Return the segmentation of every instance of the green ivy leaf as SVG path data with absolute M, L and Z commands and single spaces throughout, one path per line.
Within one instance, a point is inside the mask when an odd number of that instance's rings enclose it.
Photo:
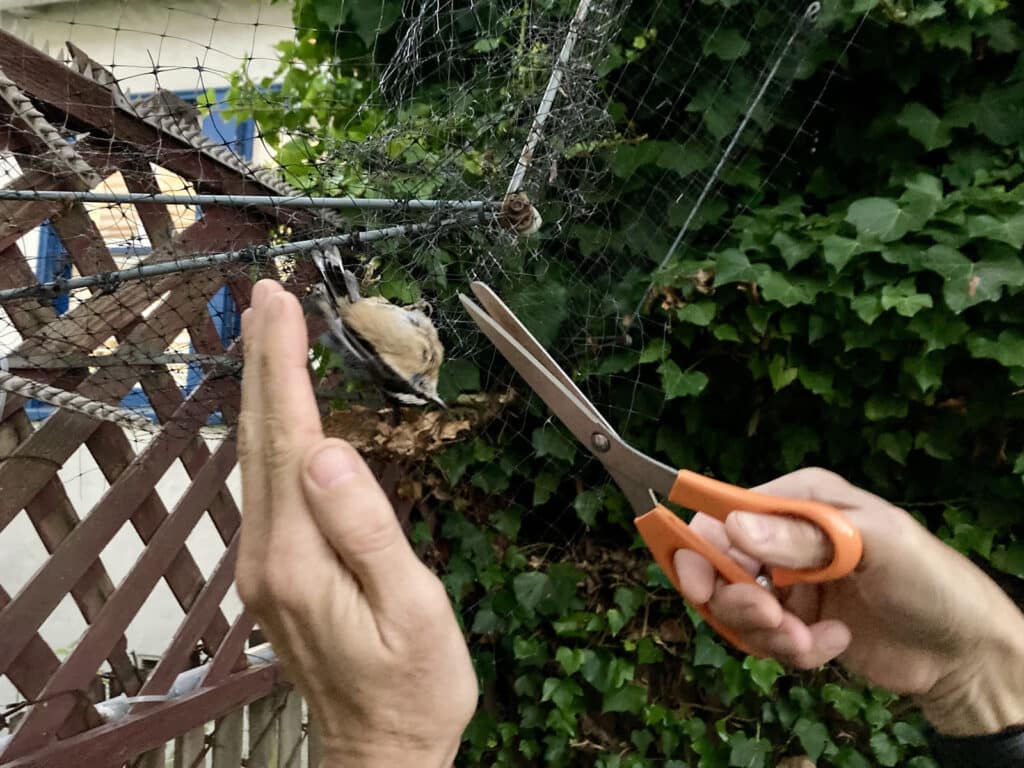
M 896 117 L 896 123 L 905 129 L 911 137 L 921 143 L 925 150 L 930 151 L 947 146 L 952 142 L 952 135 L 950 130 L 937 115 L 925 106 L 917 102 L 909 102 Z
M 967 347 L 973 357 L 993 359 L 1006 367 L 1024 366 L 1024 335 L 1017 331 L 1008 329 L 1001 332 L 995 340 L 979 336 L 969 336 L 967 340 Z
M 748 257 L 740 251 L 735 249 L 729 249 L 716 254 L 714 261 L 715 271 L 714 286 L 720 286 L 738 282 L 760 282 L 763 277 L 771 271 L 766 264 L 751 264 Z
M 639 714 L 647 702 L 647 691 L 644 687 L 630 684 L 614 690 L 604 696 L 602 706 L 602 713 L 617 712 L 624 712 Z
M 768 372 L 771 383 L 774 390 L 778 391 L 784 388 L 796 380 L 799 371 L 797 367 L 787 367 L 787 361 L 780 355 L 775 355 L 768 365 Z
M 764 768 L 771 751 L 771 744 L 764 739 L 752 738 L 741 732 L 737 732 L 729 736 L 728 742 L 730 747 L 729 766 L 739 768 Z
M 717 310 L 717 305 L 710 301 L 687 304 L 677 310 L 676 315 L 681 322 L 688 323 L 703 327 L 709 325 L 714 318 Z
M 896 765 L 902 755 L 898 745 L 887 733 L 879 731 L 873 734 L 870 738 L 870 745 L 873 753 L 881 766 L 891 767 Z
M 898 314 L 904 317 L 912 317 L 922 310 L 933 306 L 933 301 L 931 295 L 917 293 L 913 279 L 908 279 L 893 285 L 883 285 L 880 303 L 882 310 L 895 309 Z
M 740 58 L 750 51 L 750 43 L 741 32 L 733 28 L 718 28 L 705 40 L 703 51 L 705 55 L 713 55 L 724 61 L 733 61 Z
M 585 657 L 584 649 L 572 649 L 562 646 L 556 652 L 555 659 L 558 664 L 560 664 L 565 674 L 569 676 L 574 674 L 582 667 Z
M 969 217 L 967 221 L 967 233 L 972 238 L 983 238 L 1004 243 L 1017 250 L 1024 248 L 1024 211 L 1011 217 L 1005 218 L 998 218 L 985 214 Z
M 885 242 L 889 242 L 901 239 L 910 230 L 911 218 L 897 202 L 887 198 L 869 197 L 855 202 L 849 206 L 845 219 L 856 227 L 859 237 Z
M 800 742 L 802 748 L 810 760 L 817 761 L 824 751 L 826 744 L 830 741 L 827 729 L 823 723 L 814 721 L 801 717 L 796 722 L 792 729 Z
M 626 621 L 630 620 L 636 613 L 639 607 L 643 604 L 645 597 L 644 591 L 638 588 L 619 587 L 615 589 L 613 600 L 621 611 Z
M 762 290 L 763 297 L 768 301 L 776 301 L 788 308 L 801 304 L 807 304 L 812 303 L 822 287 L 815 279 L 806 278 L 789 277 L 777 272 L 768 272 L 762 276 L 759 284 Z
M 708 382 L 707 376 L 699 371 L 681 371 L 676 363 L 671 360 L 667 360 L 659 366 L 658 371 L 661 377 L 662 387 L 666 400 L 694 396 L 702 392 Z
M 602 491 L 594 489 L 589 489 L 578 494 L 574 502 L 574 508 L 579 518 L 588 526 L 593 527 L 596 523 L 596 517 L 602 506 Z
M 743 668 L 750 672 L 750 678 L 761 692 L 766 695 L 770 694 L 776 680 L 785 673 L 784 667 L 773 659 L 759 659 L 755 657 L 749 656 L 743 661 Z
M 844 746 L 838 750 L 837 754 L 832 759 L 832 764 L 838 768 L 871 768 L 871 764 L 864 758 L 862 754 L 852 747 L 848 746 Z
M 697 666 L 709 666 L 716 669 L 721 668 L 729 656 L 724 647 L 706 635 L 698 635 L 695 642 L 694 663 Z
M 876 447 L 899 464 L 905 464 L 906 458 L 913 446 L 913 439 L 910 433 L 906 431 L 884 433 L 878 437 Z
M 576 450 L 575 442 L 564 434 L 559 428 L 552 424 L 547 424 L 534 430 L 532 437 L 532 444 L 538 457 L 551 456 L 570 463 L 575 458 Z
M 910 723 L 903 721 L 899 721 L 893 724 L 892 729 L 893 735 L 900 744 L 907 746 L 922 747 L 927 746 L 927 739 L 920 729 Z
M 660 337 L 653 339 L 646 344 L 639 357 L 639 362 L 643 364 L 663 361 L 668 355 L 670 348 L 666 340 Z
M 517 602 L 529 612 L 533 612 L 544 598 L 552 592 L 550 576 L 540 571 L 532 571 L 518 574 L 513 580 L 513 589 Z
M 617 635 L 626 624 L 626 620 L 618 609 L 613 608 L 608 610 L 606 613 L 606 620 L 610 631 L 613 637 Z
M 826 262 L 838 273 L 843 271 L 853 257 L 865 251 L 865 246 L 858 240 L 835 235 L 829 235 L 822 241 L 823 249 L 823 256 Z
M 1019 578 L 1024 578 L 1024 543 L 1020 542 L 1013 542 L 1004 547 L 999 547 L 992 555 L 991 562 L 996 568 Z
M 534 483 L 533 506 L 539 506 L 547 502 L 551 496 L 557 489 L 563 476 L 559 473 L 554 472 L 547 470 L 542 470 L 536 477 Z
M 860 692 L 850 689 L 841 687 L 833 683 L 827 683 L 821 688 L 822 700 L 826 703 L 830 704 L 846 719 L 855 719 L 860 712 L 866 707 L 866 701 Z
M 881 315 L 883 310 L 880 296 L 872 293 L 870 294 L 864 294 L 854 297 L 851 301 L 851 308 L 865 324 L 870 325 Z

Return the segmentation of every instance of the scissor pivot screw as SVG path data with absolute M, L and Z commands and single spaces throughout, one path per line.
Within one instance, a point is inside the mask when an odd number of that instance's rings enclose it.
M 609 438 L 605 435 L 601 433 L 593 433 L 591 441 L 594 449 L 599 452 L 607 452 L 611 446 Z

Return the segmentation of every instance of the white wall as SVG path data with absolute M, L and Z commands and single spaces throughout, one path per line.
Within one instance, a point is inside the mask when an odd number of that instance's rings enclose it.
M 270 4 L 269 0 L 225 0 L 221 2 L 174 1 L 173 6 L 149 0 L 82 0 L 76 3 L 64 3 L 4 11 L 0 16 L 1 27 L 55 54 L 68 39 L 113 71 L 127 93 L 146 93 L 158 86 L 171 90 L 202 89 L 227 85 L 227 76 L 251 56 L 248 69 L 255 80 L 273 73 L 277 60 L 273 44 L 293 36 L 290 1 Z M 46 553 L 24 512 L 0 534 L 0 585 L 15 595 L 46 559 Z M 162 653 L 183 615 L 165 584 L 161 582 L 127 632 L 128 650 L 149 656 Z M 108 486 L 87 449 L 78 450 L 58 473 L 80 516 L 86 515 Z M 42 636 L 54 649 L 70 650 L 85 627 L 80 615 L 69 597 L 42 627 Z M 115 584 L 122 580 L 142 550 L 140 539 L 127 523 L 104 550 L 101 559 Z M 204 573 L 209 575 L 225 548 L 206 515 L 186 543 Z M 169 510 L 188 485 L 188 477 L 177 461 L 159 483 L 157 490 Z M 0 678 L 0 708 L 17 699 L 13 686 L 4 678 Z M 231 620 L 240 606 L 233 590 L 222 605 Z M 239 480 L 237 467 L 226 482 L 229 489 L 240 504 Z M 0 353 L 9 352 L 19 339 L 0 335 Z M 26 256 L 35 260 L 35 240 L 32 235 L 23 241 Z M 223 435 L 213 428 L 205 433 L 212 450 Z M 130 436 L 138 452 L 150 438 L 143 433 Z M 8 0 L 1 7 L 7 9 L 13 0 Z M 267 157 L 257 154 L 257 163 Z

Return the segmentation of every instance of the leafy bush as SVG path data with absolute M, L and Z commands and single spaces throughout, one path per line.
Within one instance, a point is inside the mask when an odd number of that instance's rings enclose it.
M 1024 576 L 1021 512 L 1024 447 L 1024 7 L 999 0 L 849 0 L 824 4 L 822 16 L 834 29 L 859 32 L 819 37 L 805 56 L 776 119 L 745 139 L 742 157 L 691 230 L 690 242 L 655 275 L 656 290 L 632 347 L 580 348 L 573 362 L 580 379 L 635 446 L 673 463 L 749 486 L 809 463 L 823 465 L 906 507 L 953 546 L 1006 575 Z M 791 676 L 774 662 L 735 656 L 681 602 L 644 552 L 623 498 L 534 401 L 516 410 L 514 429 L 494 429 L 437 457 L 430 468 L 415 468 L 433 513 L 413 523 L 420 554 L 438 567 L 466 625 L 484 693 L 479 713 L 467 732 L 461 760 L 464 765 L 769 766 L 785 755 L 806 754 L 823 766 L 930 766 L 921 723 L 908 702 L 845 677 L 838 668 Z M 724 60 L 752 55 L 747 33 L 680 24 L 688 3 L 637 2 L 599 70 L 621 140 L 587 151 L 613 178 L 615 192 L 586 191 L 602 217 L 568 224 L 545 273 L 510 289 L 539 336 L 553 344 L 567 328 L 557 308 L 588 300 L 627 309 L 638 300 L 676 233 L 683 209 L 672 195 L 651 195 L 651 189 L 711 168 L 715 155 L 702 151 L 733 131 L 741 115 L 730 100 L 695 97 L 669 121 L 650 105 L 679 92 L 671 53 L 692 45 Z M 325 136 L 351 140 L 389 121 L 387 110 L 344 111 L 368 85 L 345 66 L 345 55 L 363 56 L 373 43 L 392 51 L 401 0 L 386 0 L 364 19 L 362 4 L 299 0 L 295 13 L 300 26 L 336 26 L 345 33 L 323 42 L 300 39 L 283 47 L 284 84 L 289 111 L 253 109 L 265 132 L 301 128 L 315 116 Z M 772 42 L 790 18 L 770 16 L 755 0 L 701 0 L 751 16 Z M 416 274 L 434 296 L 460 287 L 444 277 L 460 262 L 440 251 Z M 443 373 L 446 397 L 478 387 L 481 377 L 468 360 L 453 360 Z M 601 268 L 577 284 L 559 266 L 599 254 Z M 815 111 L 791 144 L 792 130 L 827 82 L 826 107 Z M 479 189 L 489 184 L 487 169 L 471 155 L 464 170 Z M 424 93 L 453 109 L 451 92 L 424 82 Z M 296 161 L 312 150 L 293 141 L 281 155 Z M 544 313 L 529 314 L 530 295 L 551 298 Z M 330 190 L 329 177 L 297 174 L 293 178 Z M 481 50 L 512 43 L 496 39 L 462 41 Z M 238 79 L 238 92 L 254 104 L 255 85 Z M 546 3 L 554 16 L 567 16 L 573 3 Z M 429 137 L 418 144 L 430 169 Z M 349 167 L 346 190 L 363 177 Z M 331 60 L 331 77 L 313 66 Z

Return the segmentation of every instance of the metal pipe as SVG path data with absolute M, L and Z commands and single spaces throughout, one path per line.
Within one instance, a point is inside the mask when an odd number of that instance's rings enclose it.
M 65 294 L 80 288 L 99 286 L 111 292 L 122 283 L 186 271 L 205 269 L 228 263 L 245 261 L 255 263 L 320 248 L 344 245 L 356 242 L 373 241 L 440 229 L 459 220 L 447 219 L 438 223 L 410 224 L 329 237 L 311 239 L 273 246 L 254 246 L 239 250 L 142 265 L 128 269 L 94 274 L 76 278 L 60 279 L 32 286 L 0 290 L 0 304 L 19 299 L 32 298 L 47 298 Z
M 72 201 L 90 203 L 121 204 L 149 203 L 154 204 L 182 205 L 267 206 L 282 208 L 313 208 L 379 210 L 387 209 L 408 210 L 442 210 L 465 211 L 498 210 L 501 202 L 465 200 L 402 199 L 309 196 L 305 195 L 258 195 L 95 192 L 68 190 L 30 190 L 0 189 L 0 200 L 39 201 Z
M 507 190 L 507 195 L 520 191 L 527 171 L 532 163 L 535 150 L 543 134 L 544 125 L 551 112 L 554 101 L 559 89 L 582 26 L 590 10 L 591 0 L 580 0 L 559 54 L 551 73 L 525 144 L 518 160 Z

